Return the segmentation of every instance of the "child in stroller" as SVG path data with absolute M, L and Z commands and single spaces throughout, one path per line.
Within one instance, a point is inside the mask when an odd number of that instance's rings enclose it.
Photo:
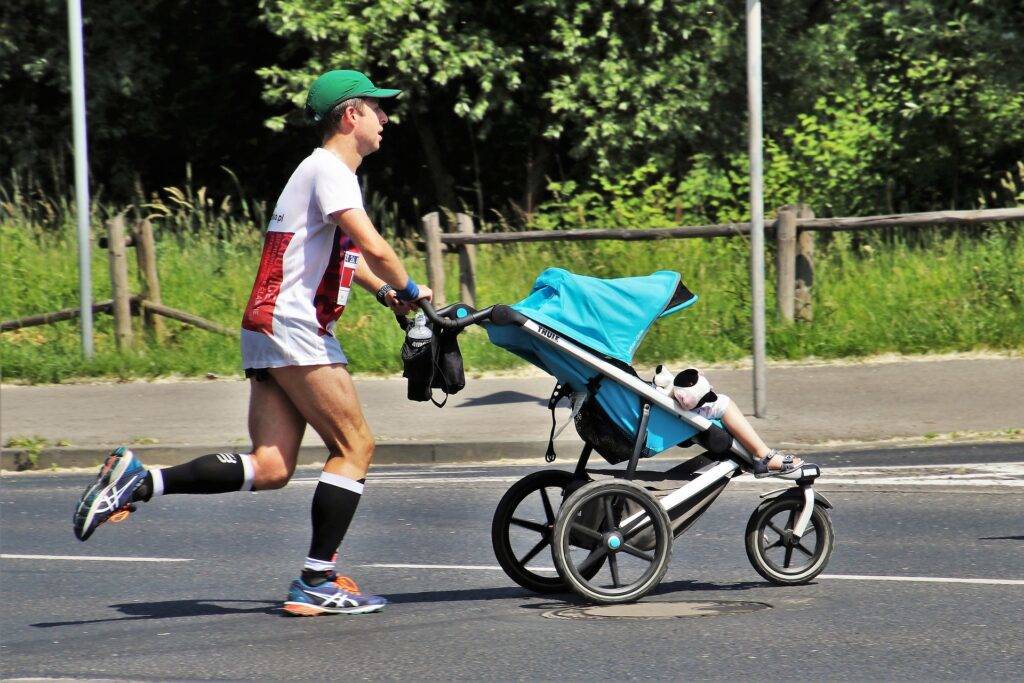
M 492 523 L 492 542 L 501 567 L 520 585 L 542 593 L 571 589 L 594 603 L 619 603 L 639 600 L 657 585 L 667 569 L 673 537 L 681 535 L 713 502 L 733 477 L 744 471 L 793 481 L 796 485 L 766 493 L 748 522 L 745 538 L 747 554 L 756 571 L 773 583 L 788 585 L 806 584 L 825 569 L 835 541 L 828 510 L 833 506 L 812 487 L 821 469 L 767 447 L 733 401 L 685 379 L 700 373 L 682 372 L 670 396 L 659 389 L 658 382 L 641 379 L 630 363 L 648 328 L 656 321 L 694 305 L 698 299 L 673 271 L 660 271 L 648 276 L 603 280 L 549 268 L 538 277 L 529 296 L 513 306 L 497 305 L 478 311 L 458 303 L 435 313 L 427 302 L 421 305 L 437 335 L 436 347 L 451 350 L 455 335 L 470 324 L 483 324 L 492 342 L 554 375 L 557 384 L 551 398 L 552 430 L 546 460 L 554 461 L 555 407 L 562 398 L 571 397 L 573 422 L 585 445 L 573 472 L 545 469 L 516 482 L 500 501 Z M 665 472 L 638 471 L 638 462 L 675 446 L 701 445 L 705 452 Z M 532 564 L 545 548 L 550 548 L 557 578 Z M 625 469 L 596 470 L 587 466 L 594 450 L 612 465 L 627 463 Z M 523 531 L 534 535 L 525 552 L 516 547 L 515 533 Z M 523 503 L 537 499 L 540 519 L 529 519 Z
M 708 419 L 720 421 L 728 432 L 744 446 L 754 457 L 753 474 L 758 478 L 791 473 L 799 469 L 803 461 L 790 452 L 769 448 L 756 431 L 736 404 L 729 396 L 716 392 L 700 371 L 691 367 L 675 376 L 671 394 L 684 410 L 691 410 Z M 699 384 L 679 386 L 681 382 L 687 381 L 693 374 L 700 378 Z M 658 366 L 658 374 L 663 373 L 662 366 Z

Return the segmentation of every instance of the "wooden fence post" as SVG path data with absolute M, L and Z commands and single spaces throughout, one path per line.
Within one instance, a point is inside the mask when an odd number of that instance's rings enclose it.
M 156 253 L 152 225 L 148 219 L 144 219 L 136 224 L 134 238 L 138 267 L 142 282 L 142 298 L 153 303 L 162 304 L 161 291 L 158 277 Z M 164 321 L 151 310 L 143 307 L 142 313 L 144 325 L 154 336 L 158 343 L 162 343 L 165 337 L 166 331 Z
M 794 207 L 786 206 L 779 209 L 776 224 L 776 272 L 777 276 L 776 285 L 776 296 L 778 313 L 783 321 L 792 322 L 794 317 L 795 266 L 796 262 L 796 212 Z
M 813 306 L 812 289 L 814 278 L 814 232 L 809 230 L 798 231 L 795 265 L 795 289 L 794 293 L 796 318 L 802 321 L 809 322 L 813 321 Z M 812 219 L 816 216 L 810 207 L 801 204 L 797 210 L 797 218 L 806 219 Z
M 433 302 L 435 309 L 445 305 L 445 297 L 444 293 L 445 279 L 443 256 L 443 245 L 441 241 L 441 233 L 440 214 L 436 212 L 430 212 L 422 218 L 423 233 L 426 249 L 426 258 L 428 285 L 433 292 Z
M 460 245 L 458 249 L 460 270 L 460 297 L 462 301 L 472 307 L 476 307 L 475 267 L 476 257 L 476 245 Z M 459 212 L 456 216 L 457 224 L 457 231 L 462 234 L 474 234 L 474 228 L 473 217 Z
M 107 221 L 108 233 L 108 253 L 113 302 L 113 312 L 115 327 L 115 339 L 118 350 L 131 347 L 132 339 L 131 305 L 128 278 L 128 269 L 126 257 L 125 226 L 124 214 L 120 214 Z

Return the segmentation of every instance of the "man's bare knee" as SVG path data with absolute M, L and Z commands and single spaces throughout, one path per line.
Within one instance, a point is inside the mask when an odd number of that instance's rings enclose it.
M 269 490 L 282 488 L 288 483 L 294 471 L 294 466 L 289 467 L 287 463 L 295 460 L 282 457 L 277 451 L 259 449 L 253 460 L 254 467 L 253 490 Z
M 367 430 L 357 437 L 349 439 L 346 445 L 336 444 L 329 448 L 329 458 L 339 458 L 348 465 L 366 472 L 371 462 L 375 449 L 375 441 L 372 434 Z
M 258 474 L 254 479 L 253 490 L 271 490 L 283 488 L 290 480 L 291 474 L 286 471 L 275 471 L 264 474 Z

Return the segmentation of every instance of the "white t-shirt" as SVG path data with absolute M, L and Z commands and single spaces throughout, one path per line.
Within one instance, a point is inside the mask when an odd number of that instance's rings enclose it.
M 330 151 L 318 147 L 294 171 L 279 198 L 269 223 L 258 272 L 242 322 L 242 352 L 244 368 L 258 368 L 347 362 L 333 334 L 335 323 L 345 308 L 360 255 L 358 248 L 329 216 L 332 212 L 363 208 L 360 186 L 355 173 Z

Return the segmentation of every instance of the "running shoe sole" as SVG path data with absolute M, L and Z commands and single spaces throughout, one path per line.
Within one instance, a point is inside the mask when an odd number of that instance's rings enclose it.
M 308 617 L 317 616 L 325 616 L 335 614 L 349 614 L 353 615 L 366 614 L 381 611 L 386 605 L 368 605 L 356 607 L 335 608 L 331 607 L 323 607 L 301 602 L 285 601 L 283 608 L 284 612 L 292 616 Z

